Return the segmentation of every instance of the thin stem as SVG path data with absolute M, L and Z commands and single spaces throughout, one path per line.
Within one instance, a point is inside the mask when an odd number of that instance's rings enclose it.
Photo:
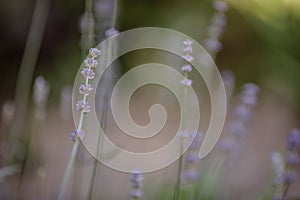
M 76 157 L 77 152 L 79 145 L 79 141 L 80 143 L 79 139 L 77 139 L 73 146 L 73 147 L 69 161 L 67 166 L 66 173 L 65 173 L 61 188 L 60 187 L 59 197 L 58 195 L 58 200 L 63 200 L 64 194 L 65 193 L 67 184 L 70 174 L 74 161 Z
M 180 198 L 181 186 L 181 180 L 183 165 L 183 145 L 184 140 L 182 137 L 180 144 L 180 155 L 181 155 L 179 159 L 177 175 L 177 180 L 173 197 L 173 200 L 176 200 Z M 183 112 L 183 116 L 182 120 L 183 130 L 186 131 L 186 121 L 185 121 L 187 116 L 186 113 L 185 107 L 187 106 L 186 102 L 187 96 L 187 89 L 186 85 L 184 89 L 183 104 L 184 105 Z M 188 72 L 185 72 L 184 75 L 187 80 L 188 77 Z
M 111 26 L 114 27 L 116 26 L 118 11 L 118 0 L 114 0 L 114 4 L 113 13 L 112 22 Z
M 62 184 L 60 190 L 59 194 L 58 199 L 61 200 L 63 199 L 66 188 L 71 171 L 73 165 L 76 157 L 79 145 L 81 139 L 77 134 L 76 140 L 73 146 L 73 147 L 67 167 Z M 80 114 L 79 124 L 77 130 L 78 133 L 80 133 L 82 129 L 84 117 L 84 115 L 85 113 L 83 109 Z M 84 104 L 87 100 L 87 94 L 84 94 L 83 100 Z M 85 83 L 86 85 L 89 83 L 89 79 L 87 78 L 86 77 Z M 91 69 L 91 67 L 88 68 Z
M 288 182 L 284 184 L 284 189 L 282 195 L 282 200 L 285 200 L 289 189 L 290 183 L 291 182 Z M 288 163 L 286 166 L 286 170 L 287 172 L 290 168 L 290 166 Z
M 28 35 L 24 52 L 22 59 L 18 76 L 16 89 L 15 94 L 16 113 L 15 113 L 13 121 L 14 126 L 11 126 L 10 135 L 10 143 L 16 140 L 24 129 L 26 118 L 30 89 L 32 81 L 34 69 L 35 68 L 40 49 L 41 43 L 43 37 L 50 6 L 50 0 L 37 0 L 34 9 L 31 23 Z M 14 153 L 12 148 L 8 153 L 9 155 L 8 159 L 13 159 Z M 7 161 L 10 162 L 11 160 Z
M 89 199 L 94 199 L 95 193 L 97 186 L 98 177 L 100 176 L 100 169 L 101 165 L 99 165 L 99 161 L 95 160 L 94 166 L 92 174 L 92 178 L 90 186 L 89 197 Z M 105 95 L 104 94 L 105 98 L 103 100 L 103 107 L 104 109 L 102 113 L 101 120 L 101 126 L 103 131 L 105 131 L 106 130 L 107 122 L 109 99 L 107 92 L 108 91 L 104 91 Z M 111 23 L 111 27 L 115 27 L 116 26 L 116 22 L 118 9 L 118 0 L 114 0 L 113 14 Z M 105 134 L 100 132 L 100 134 L 97 143 L 97 152 L 100 159 L 101 161 L 101 155 L 103 148 L 103 141 L 102 134 Z M 114 54 L 115 50 L 114 45 L 113 43 L 109 43 L 107 47 L 107 51 L 108 55 L 105 55 L 109 58 Z M 111 80 L 112 72 L 110 68 L 108 68 L 107 71 L 107 78 L 105 82 L 104 80 L 104 86 L 110 86 L 111 84 Z

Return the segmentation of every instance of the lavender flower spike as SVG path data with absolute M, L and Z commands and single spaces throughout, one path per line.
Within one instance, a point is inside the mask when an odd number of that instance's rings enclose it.
M 143 191 L 141 189 L 143 181 L 144 178 L 142 173 L 138 170 L 133 170 L 131 173 L 131 175 L 129 179 L 132 185 L 132 189 L 130 193 L 128 194 L 134 199 L 140 199 L 143 195 Z

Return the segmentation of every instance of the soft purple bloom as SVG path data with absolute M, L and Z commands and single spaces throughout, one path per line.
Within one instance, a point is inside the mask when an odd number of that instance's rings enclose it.
M 225 27 L 227 23 L 227 19 L 225 14 L 223 13 L 218 13 L 214 15 L 212 19 L 212 24 L 219 27 L 223 28 Z
M 179 132 L 178 135 L 180 138 L 187 138 L 189 135 L 187 130 L 183 130 Z
M 186 169 L 188 170 L 184 170 L 182 173 L 182 177 L 181 175 L 182 180 L 188 182 L 192 181 L 196 181 L 198 180 L 200 176 L 199 172 L 193 169 Z
M 295 181 L 297 177 L 297 173 L 294 171 L 290 171 L 292 170 L 284 172 L 282 179 L 282 182 L 286 184 L 290 184 L 294 182 Z
M 199 160 L 198 153 L 196 152 L 188 152 L 186 156 L 186 159 L 188 163 L 194 163 L 198 161 Z
M 183 44 L 187 46 L 191 46 L 193 43 L 193 41 L 189 39 L 187 39 L 183 41 Z
M 114 28 L 110 28 L 106 30 L 105 31 L 105 35 L 106 37 L 110 37 L 116 35 L 120 34 L 118 33 L 120 32 L 116 29 Z
M 181 80 L 181 84 L 185 85 L 186 86 L 191 86 L 193 82 L 191 79 L 183 78 L 185 79 Z
M 191 72 L 192 70 L 192 66 L 190 64 L 186 64 L 182 66 L 181 69 L 182 72 Z
M 243 88 L 243 92 L 247 94 L 254 95 L 258 95 L 260 91 L 260 89 L 256 84 L 252 83 L 248 83 L 244 85 Z
M 71 135 L 73 141 L 76 142 L 77 138 L 80 138 L 82 141 L 85 136 L 85 133 L 82 129 L 81 131 L 75 130 Z
M 221 150 L 227 153 L 229 153 L 233 152 L 236 148 L 236 144 L 234 140 L 229 138 L 225 138 L 227 139 L 223 139 L 220 143 L 220 146 Z
M 131 197 L 135 199 L 138 199 L 142 197 L 143 195 L 143 191 L 139 189 L 132 189 L 129 194 L 130 196 Z
M 96 57 L 100 55 L 101 54 L 101 50 L 99 50 L 96 48 L 92 48 L 89 50 L 89 54 L 93 57 Z
M 95 75 L 94 71 L 91 69 L 87 68 L 83 68 L 83 71 L 82 69 L 81 73 L 84 77 L 86 79 L 93 79 Z
M 197 130 L 194 134 L 194 136 L 195 136 L 193 141 L 191 145 L 191 148 L 197 149 L 201 147 L 200 146 L 204 136 L 202 132 L 198 131 Z
M 89 95 L 90 93 L 93 89 L 90 84 L 83 84 L 85 85 L 82 84 L 79 88 L 79 92 L 80 94 Z
M 188 46 L 183 48 L 183 52 L 187 52 L 191 53 L 193 51 L 193 47 L 192 46 Z
M 289 134 L 288 139 L 288 148 L 292 150 L 295 149 L 299 148 L 300 146 L 300 130 L 298 129 L 292 129 Z
M 183 59 L 188 62 L 192 62 L 194 59 L 194 57 L 190 55 L 187 54 L 187 55 L 182 56 Z
M 96 67 L 97 67 L 98 63 L 98 61 L 92 58 L 88 58 L 84 61 L 86 66 L 89 67 L 93 67 L 91 68 Z
M 82 100 L 81 100 L 77 102 L 76 106 L 77 110 L 83 111 L 85 113 L 89 113 L 91 110 L 91 108 L 89 104 L 87 104 L 89 103 Z
M 228 10 L 228 4 L 224 1 L 219 0 L 214 2 L 214 7 L 217 11 L 224 12 Z
M 209 38 L 210 39 L 206 39 L 204 42 L 204 44 L 207 50 L 211 52 L 218 52 L 222 49 L 222 45 L 221 42 L 215 39 Z
M 235 114 L 238 118 L 243 119 L 247 119 L 249 118 L 250 110 L 248 107 L 242 104 L 242 105 L 237 106 L 235 109 Z
M 286 163 L 290 165 L 296 165 L 300 163 L 300 158 L 298 153 L 294 152 L 289 152 L 286 157 Z
M 131 173 L 130 180 L 134 188 L 137 188 L 142 186 L 142 183 L 144 178 L 142 173 L 138 170 L 133 170 Z
M 143 181 L 144 178 L 142 173 L 138 170 L 133 170 L 131 173 L 131 175 L 129 179 L 132 185 L 132 189 L 130 193 L 128 194 L 133 198 L 138 199 L 143 196 L 143 191 L 141 189 Z
M 246 132 L 245 126 L 244 126 L 243 122 L 239 120 L 234 120 L 236 121 L 231 121 L 229 125 L 229 129 L 230 133 L 235 135 L 240 136 L 244 135 Z

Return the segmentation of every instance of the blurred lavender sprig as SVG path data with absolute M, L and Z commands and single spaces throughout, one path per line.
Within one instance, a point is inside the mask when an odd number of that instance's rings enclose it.
M 85 115 L 91 111 L 91 108 L 87 100 L 88 97 L 90 93 L 93 88 L 89 87 L 89 80 L 93 79 L 95 75 L 93 68 L 97 67 L 98 63 L 95 59 L 101 54 L 101 51 L 96 48 L 91 48 L 89 51 L 89 56 L 85 61 L 85 66 L 82 70 L 81 73 L 85 80 L 85 82 L 78 88 L 79 92 L 83 96 L 82 100 L 79 100 L 76 105 L 77 110 L 80 112 L 80 116 L 78 126 L 76 130 L 71 134 L 72 138 L 75 142 L 72 151 L 68 164 L 66 171 L 59 194 L 58 199 L 63 199 L 69 177 L 75 158 L 76 157 L 79 144 L 79 142 L 83 139 L 84 135 L 84 131 L 82 130 L 83 126 L 84 116 Z M 87 88 L 89 88 L 88 90 L 84 90 L 83 94 L 81 89 L 82 87 Z
M 35 118 L 40 121 L 42 121 L 45 119 L 46 111 L 46 105 L 47 107 L 49 93 L 50 87 L 47 81 L 41 76 L 40 76 L 35 79 L 33 93 L 33 97 L 35 108 Z
M 290 186 L 296 179 L 298 175 L 295 169 L 295 167 L 299 166 L 300 162 L 300 130 L 298 129 L 292 129 L 289 134 L 288 136 L 287 143 L 287 152 L 284 160 L 280 154 L 280 153 L 276 152 L 272 154 L 272 161 L 274 172 L 274 178 L 273 182 L 275 190 L 273 198 L 273 200 L 285 200 Z
M 132 199 L 137 200 L 142 198 L 143 194 L 142 188 L 144 176 L 143 175 L 139 170 L 133 170 L 131 173 L 130 179 L 129 179 L 131 183 L 132 187 L 132 188 L 129 194 Z
M 187 91 L 187 87 L 191 87 L 193 82 L 190 78 L 189 80 L 189 74 L 192 70 L 192 66 L 190 63 L 195 59 L 192 55 L 193 49 L 193 41 L 189 39 L 187 39 L 182 42 L 183 46 L 182 51 L 183 52 L 182 59 L 184 60 L 184 64 L 181 68 L 181 70 L 184 76 L 184 80 L 183 78 L 180 83 L 184 86 L 184 94 L 183 101 L 184 106 L 187 106 L 187 95 L 188 97 Z M 182 182 L 183 163 L 183 156 L 179 157 L 178 166 L 177 178 L 174 192 L 173 199 L 175 200 L 180 198 L 180 194 Z M 183 139 L 181 139 L 180 148 L 180 156 L 183 152 L 183 141 L 184 137 L 188 137 L 188 130 L 186 130 L 186 121 L 188 116 L 184 109 L 183 111 L 182 124 L 182 129 L 179 136 Z
M 220 146 L 223 151 L 227 153 L 231 153 L 232 152 L 236 149 L 237 145 L 237 141 L 244 136 L 247 132 L 247 130 L 253 116 L 253 110 L 255 107 L 257 103 L 258 99 L 258 95 L 260 92 L 260 88 L 256 85 L 252 83 L 248 83 L 243 86 L 241 93 L 237 96 L 239 97 L 239 101 L 233 111 L 233 116 L 231 120 L 229 122 L 229 128 L 228 126 L 229 135 L 228 137 L 220 141 Z
M 216 54 L 221 51 L 222 47 L 222 43 L 220 41 L 222 34 L 224 31 L 227 23 L 226 12 L 227 11 L 229 6 L 228 5 L 226 1 L 220 0 L 216 0 L 213 5 L 215 11 L 212 18 L 211 23 L 208 28 L 207 33 L 207 37 L 204 41 L 204 46 L 206 49 L 211 55 L 211 56 L 215 57 Z

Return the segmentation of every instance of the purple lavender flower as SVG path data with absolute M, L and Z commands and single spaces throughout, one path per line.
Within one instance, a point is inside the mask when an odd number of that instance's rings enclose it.
M 294 152 L 289 152 L 286 157 L 286 163 L 289 165 L 296 165 L 300 163 L 300 158 L 298 153 Z
M 101 50 L 99 50 L 96 48 L 92 48 L 89 50 L 89 54 L 94 58 L 100 55 L 101 54 Z
M 234 140 L 230 138 L 226 138 L 221 141 L 220 142 L 220 146 L 221 150 L 225 152 L 225 153 L 229 153 L 233 152 L 236 148 L 236 144 L 235 140 Z
M 183 52 L 187 52 L 191 53 L 193 51 L 193 47 L 192 46 L 188 46 L 183 48 Z
M 75 143 L 78 138 L 82 140 L 83 140 L 84 136 L 85 138 L 85 133 L 82 129 L 81 131 L 75 130 L 71 135 L 72 140 L 73 140 Z
M 248 107 L 242 104 L 240 105 L 235 108 L 235 114 L 237 117 L 238 118 L 243 119 L 247 119 L 249 118 L 250 110 Z
M 84 61 L 86 66 L 89 67 L 93 67 L 91 68 L 97 67 L 98 63 L 98 61 L 93 59 L 94 58 L 88 58 Z
M 183 138 L 187 138 L 189 135 L 187 130 L 183 130 L 178 133 L 178 137 Z
M 290 184 L 294 182 L 295 181 L 297 177 L 297 173 L 295 171 L 289 170 L 285 172 L 284 173 L 282 178 L 282 182 L 286 184 Z
M 191 46 L 193 43 L 193 41 L 189 39 L 187 39 L 183 41 L 183 44 L 187 46 Z
M 191 86 L 193 82 L 191 79 L 183 78 L 185 79 L 181 80 L 181 84 L 187 86 Z
M 132 189 L 129 194 L 131 198 L 132 197 L 134 199 L 138 199 L 142 197 L 143 195 L 143 191 L 139 189 Z
M 92 69 L 88 68 L 83 68 L 83 71 L 82 69 L 81 73 L 84 77 L 86 79 L 93 79 L 95 75 L 94 71 Z
M 188 54 L 181 57 L 183 58 L 183 59 L 188 62 L 192 62 L 194 59 L 194 57 Z
M 197 130 L 194 134 L 194 136 L 195 136 L 193 141 L 190 147 L 190 148 L 195 149 L 201 148 L 200 147 L 200 146 L 204 136 L 202 132 L 198 131 Z
M 116 35 L 120 34 L 118 33 L 120 32 L 116 29 L 114 28 L 110 28 L 106 30 L 105 31 L 105 35 L 106 37 L 110 37 Z
M 76 105 L 77 109 L 78 110 L 83 111 L 85 113 L 89 113 L 91 111 L 91 107 L 90 107 L 89 103 L 82 100 L 81 100 L 79 101 L 78 101 Z
M 186 64 L 182 66 L 181 69 L 182 72 L 191 72 L 192 70 L 192 66 L 190 64 Z
M 191 182 L 196 181 L 198 180 L 200 176 L 199 172 L 194 169 L 190 169 L 186 170 L 182 172 L 182 176 L 181 177 L 184 182 Z
M 141 189 L 143 181 L 144 178 L 142 173 L 138 170 L 133 170 L 131 173 L 131 175 L 129 179 L 132 185 L 132 189 L 130 193 L 129 194 L 132 198 L 137 199 L 138 199 L 143 196 L 143 191 Z
M 211 52 L 217 52 L 221 51 L 222 47 L 222 46 L 221 42 L 215 39 L 209 38 L 210 39 L 206 39 L 204 42 L 204 44 L 207 50 Z
M 190 163 L 194 163 L 198 161 L 199 160 L 198 153 L 196 152 L 188 152 L 186 158 L 187 162 Z
M 238 120 L 233 120 L 235 121 L 231 121 L 229 125 L 229 132 L 234 135 L 238 136 L 242 136 L 246 133 L 246 129 L 242 121 Z
M 300 147 L 300 130 L 296 129 L 292 129 L 289 134 L 288 139 L 288 147 L 290 150 L 294 150 Z
M 215 10 L 222 12 L 224 12 L 228 10 L 228 4 L 226 2 L 222 1 L 216 1 L 215 0 L 214 5 Z
M 88 96 L 93 89 L 91 85 L 89 84 L 83 84 L 85 85 L 82 84 L 79 88 L 79 93 L 82 94 L 87 95 Z

